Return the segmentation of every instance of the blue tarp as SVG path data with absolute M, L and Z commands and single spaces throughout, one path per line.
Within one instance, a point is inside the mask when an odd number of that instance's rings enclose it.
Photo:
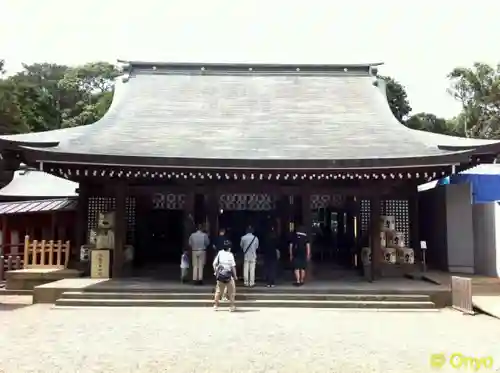
M 446 177 L 444 178 L 443 178 L 438 181 L 438 185 L 445 185 L 450 184 L 450 177 Z
M 500 201 L 500 164 L 483 164 L 485 165 L 480 165 L 451 176 L 450 181 L 451 184 L 458 184 L 469 183 L 471 186 L 473 202 L 474 204 L 487 203 L 496 201 Z

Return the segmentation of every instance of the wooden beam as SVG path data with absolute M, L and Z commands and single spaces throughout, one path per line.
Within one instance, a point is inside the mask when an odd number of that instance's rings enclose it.
M 125 261 L 124 252 L 126 241 L 127 220 L 126 211 L 126 202 L 127 192 L 126 185 L 122 183 L 116 183 L 115 188 L 116 207 L 115 214 L 115 245 L 113 253 L 112 277 L 122 277 L 123 275 Z
M 5 249 L 6 247 L 7 249 L 10 238 L 6 237 L 8 236 L 8 220 L 7 215 L 3 214 L 1 218 L 2 228 L 2 240 L 0 250 L 0 256 L 5 255 L 6 255 L 6 251 Z
M 185 203 L 184 210 L 183 245 L 184 251 L 189 249 L 188 241 L 193 229 L 196 222 L 194 220 L 194 212 L 195 196 L 194 189 L 192 189 L 187 191 Z
M 213 187 L 208 189 L 206 194 L 207 198 L 206 203 L 207 216 L 209 228 L 209 232 L 207 232 L 210 236 L 211 241 L 217 237 L 219 226 L 218 218 L 219 216 L 219 201 L 221 190 Z
M 409 213 L 409 227 L 410 235 L 408 245 L 409 247 L 413 248 L 415 253 L 419 253 L 418 257 L 421 257 L 420 248 L 420 236 L 419 219 L 418 192 L 415 187 L 414 193 L 409 198 L 409 207 L 408 205 Z
M 89 190 L 85 184 L 79 185 L 79 190 L 77 202 L 76 219 L 76 227 L 74 231 L 74 246 L 72 254 L 73 255 L 79 256 L 79 251 L 82 245 L 86 244 L 88 240 L 88 216 Z
M 302 202 L 302 224 L 306 230 L 306 234 L 311 235 L 312 223 L 311 201 L 311 192 L 309 188 L 305 187 L 306 188 L 303 188 L 301 192 Z
M 371 282 L 375 281 L 379 274 L 382 254 L 381 243 L 381 226 L 380 222 L 381 216 L 381 200 L 380 196 L 375 196 L 370 199 L 370 214 L 371 240 L 371 251 L 372 255 L 371 261 L 370 280 Z

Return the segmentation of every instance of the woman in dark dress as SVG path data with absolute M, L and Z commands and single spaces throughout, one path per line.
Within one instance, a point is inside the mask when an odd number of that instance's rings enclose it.
M 295 233 L 295 235 L 291 243 L 289 248 L 290 260 L 292 264 L 294 270 L 296 281 L 293 285 L 299 286 L 303 285 L 305 280 L 307 265 L 310 259 L 311 255 L 311 251 L 309 239 L 305 231 L 305 227 L 300 227 Z

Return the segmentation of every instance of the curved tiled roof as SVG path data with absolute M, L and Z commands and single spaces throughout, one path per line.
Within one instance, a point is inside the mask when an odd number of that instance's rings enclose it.
M 0 191 L 0 197 L 16 197 L 23 198 L 30 197 L 37 198 L 72 197 L 77 196 L 76 191 L 78 187 L 78 183 L 51 175 L 42 171 L 29 169 L 16 171 L 14 174 L 13 180 L 3 188 Z
M 106 159 L 107 163 L 144 163 L 146 159 L 158 165 L 188 165 L 232 164 L 236 166 L 264 164 L 276 161 L 281 165 L 305 164 L 323 167 L 347 166 L 351 161 L 366 164 L 367 159 L 394 165 L 408 162 L 421 165 L 431 163 L 452 161 L 451 156 L 463 157 L 463 151 L 492 143 L 479 140 L 463 139 L 408 129 L 397 121 L 390 110 L 386 98 L 374 84 L 371 65 L 295 65 L 155 64 L 137 62 L 131 64 L 130 76 L 118 82 L 112 107 L 100 121 L 88 126 L 36 134 L 4 136 L 4 140 L 28 142 L 58 142 L 57 146 L 38 150 L 38 158 L 71 157 L 99 163 L 98 159 Z
M 81 126 L 77 127 L 64 128 L 50 131 L 39 132 L 35 132 L 23 134 L 10 135 L 6 135 L 0 136 L 0 140 L 1 139 L 9 141 L 30 143 L 37 144 L 44 144 L 57 143 L 71 139 L 80 136 L 86 130 L 88 126 Z

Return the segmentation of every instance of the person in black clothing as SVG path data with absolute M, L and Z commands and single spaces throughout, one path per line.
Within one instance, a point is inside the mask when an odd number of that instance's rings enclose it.
M 289 247 L 290 259 L 292 266 L 294 270 L 296 281 L 294 285 L 299 286 L 303 285 L 304 283 L 308 261 L 310 260 L 311 254 L 311 249 L 309 239 L 305 231 L 304 227 L 300 227 L 296 232 Z
M 214 244 L 214 248 L 216 251 L 216 253 L 221 250 L 231 251 L 232 246 L 232 242 L 226 234 L 226 232 L 225 228 L 221 228 L 219 231 L 219 235 L 216 239 Z
M 279 259 L 278 242 L 278 238 L 274 227 L 271 228 L 264 241 L 263 250 L 264 267 L 265 277 L 267 283 L 267 287 L 274 287 L 275 285 L 277 265 Z

